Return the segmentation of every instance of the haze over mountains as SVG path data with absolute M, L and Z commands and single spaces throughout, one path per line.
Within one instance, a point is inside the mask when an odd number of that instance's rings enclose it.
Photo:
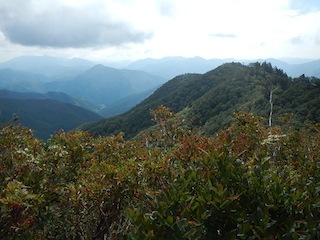
M 87 118 L 81 114 L 88 116 L 87 112 L 81 110 L 79 121 L 68 125 L 67 130 L 77 127 L 77 125 L 86 121 L 97 120 L 99 116 L 110 117 L 124 113 L 149 96 L 154 97 L 153 92 L 163 84 L 179 75 L 189 73 L 195 73 L 195 77 L 210 71 L 227 62 L 238 61 L 234 59 L 205 59 L 198 57 L 191 58 L 175 57 L 169 57 L 161 59 L 144 59 L 133 62 L 118 62 L 103 64 L 77 58 L 70 59 L 45 56 L 23 56 L 0 64 L 0 89 L 7 90 L 0 92 L 1 111 L 5 109 L 6 114 L 2 114 L 2 120 L 6 120 L 14 113 L 20 113 L 21 120 L 26 119 L 21 114 L 35 114 L 34 110 L 26 111 L 20 110 L 30 108 L 32 102 L 39 108 L 57 109 L 57 103 L 63 109 L 69 104 L 77 106 L 77 110 L 84 108 L 88 111 L 96 112 Z M 310 61 L 303 59 L 287 59 L 288 62 L 276 59 L 260 59 L 259 62 L 267 61 L 277 68 L 281 69 L 291 77 L 308 76 L 320 77 L 320 60 Z M 257 60 L 237 60 L 245 65 Z M 60 116 L 61 121 L 68 121 L 60 112 L 56 112 L 56 116 Z M 53 131 L 57 126 L 51 126 L 48 131 Z M 49 132 L 39 135 L 47 137 Z M 171 93 L 171 88 L 167 88 L 166 92 Z M 33 128 L 38 124 L 30 123 Z M 180 84 L 172 88 L 181 88 Z M 8 106 L 12 106 L 10 114 Z M 161 92 L 163 96 L 168 93 Z M 181 81 L 181 85 L 186 84 Z M 172 98 L 176 98 L 173 93 Z
M 253 60 L 239 59 L 209 59 L 209 60 L 199 57 L 190 58 L 176 57 L 167 57 L 169 58 L 157 59 L 145 59 L 136 61 L 126 67 L 130 69 L 141 70 L 171 79 L 176 76 L 185 73 L 205 73 L 209 71 L 214 69 L 224 63 L 233 62 L 240 62 L 246 64 L 257 62 L 270 62 L 272 65 L 281 69 L 285 72 L 291 77 L 298 77 L 303 74 L 307 76 L 313 76 L 320 77 L 320 60 L 317 60 L 305 62 L 307 60 L 292 59 L 288 59 L 289 62 L 297 62 L 295 63 L 290 63 L 277 59 L 270 58 L 266 59 L 257 59 Z
M 246 64 L 254 62 L 269 62 L 273 65 L 281 69 L 291 77 L 297 77 L 303 74 L 307 76 L 313 76 L 320 77 L 320 59 L 313 59 L 285 58 L 277 59 L 273 58 L 261 59 L 236 59 L 232 58 L 226 59 L 206 59 L 199 57 L 188 58 L 182 57 L 168 57 L 157 59 L 148 58 L 135 61 L 95 62 L 78 58 L 65 58 L 45 56 L 21 56 L 2 63 L 0 63 L 0 69 L 6 69 L 6 68 L 38 74 L 48 77 L 53 80 L 70 76 L 74 76 L 85 71 L 98 64 L 101 64 L 107 67 L 122 69 L 127 69 L 144 71 L 165 78 L 168 80 L 178 75 L 186 73 L 204 73 L 217 67 L 224 63 L 231 62 L 240 62 Z
M 45 93 L 51 91 L 63 92 L 77 98 L 83 102 L 86 102 L 85 107 L 98 112 L 100 108 L 112 106 L 110 104 L 129 96 L 147 92 L 151 89 L 158 87 L 166 81 L 164 78 L 140 71 L 134 70 L 116 69 L 84 60 L 76 59 L 64 59 L 48 57 L 22 57 L 0 64 L 0 88 L 20 92 L 28 92 Z M 46 68 L 49 72 L 44 72 Z
M 3 69 L 8 68 L 42 75 L 48 77 L 55 78 L 64 77 L 69 75 L 73 76 L 86 70 L 95 65 L 93 62 L 86 60 L 78 58 L 65 58 L 46 56 L 22 56 L 10 60 L 0 64 L 0 68 Z
M 126 111 L 146 97 L 150 95 L 154 90 L 166 81 L 165 79 L 145 72 L 134 70 L 125 70 L 117 69 L 79 59 L 66 59 L 47 57 L 21 57 L 2 64 L 0 68 L 0 87 L 3 91 L 0 92 L 0 120 L 3 122 L 9 121 L 13 114 L 17 114 L 21 122 L 25 125 L 36 130 L 36 137 L 46 138 L 56 130 L 62 129 L 69 130 L 84 122 L 89 121 L 97 120 L 102 117 L 97 114 L 108 116 L 121 113 Z M 113 104 L 120 107 L 114 109 Z

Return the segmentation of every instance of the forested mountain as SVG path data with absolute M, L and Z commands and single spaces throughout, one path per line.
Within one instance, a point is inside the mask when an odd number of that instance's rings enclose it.
M 83 101 L 70 96 L 62 92 L 52 92 L 42 93 L 26 92 L 24 93 L 12 91 L 5 89 L 0 90 L 0 99 L 36 99 L 40 100 L 40 99 L 44 100 L 49 99 L 59 101 L 70 104 L 88 109 L 91 109 L 95 107 L 91 105 L 87 102 Z
M 162 104 L 170 108 L 188 121 L 202 133 L 210 135 L 227 126 L 231 121 L 233 112 L 240 112 L 245 111 L 252 112 L 268 119 L 270 112 L 270 93 L 272 90 L 272 98 L 273 112 L 272 119 L 275 125 L 286 114 L 292 114 L 291 121 L 295 122 L 297 128 L 301 122 L 309 121 L 320 122 L 320 112 L 319 108 L 320 100 L 320 86 L 318 78 L 308 78 L 303 76 L 294 79 L 290 78 L 281 70 L 277 68 L 273 68 L 271 64 L 265 63 L 254 63 L 247 66 L 237 63 L 227 63 L 205 74 L 187 74 L 178 76 L 168 82 L 158 89 L 148 98 L 126 113 L 120 116 L 84 125 L 81 129 L 88 130 L 95 135 L 101 135 L 116 134 L 121 131 L 125 132 L 127 137 L 133 137 L 141 131 L 155 124 L 151 119 L 150 110 Z
M 4 98 L 0 98 L 0 121 L 5 124 L 12 119 L 17 117 L 19 122 L 35 131 L 35 136 L 36 136 L 42 139 L 46 139 L 56 131 L 61 129 L 68 131 L 74 128 L 78 125 L 84 122 L 96 121 L 102 118 L 99 115 L 83 108 L 70 104 L 50 99 L 24 99 Z
M 86 100 L 96 105 L 107 105 L 134 94 L 141 93 L 154 88 L 164 83 L 165 79 L 141 71 L 118 69 L 107 67 L 103 65 L 97 65 L 92 68 L 77 76 L 73 80 L 67 81 L 57 81 L 46 84 L 47 90 L 64 92 L 77 98 Z

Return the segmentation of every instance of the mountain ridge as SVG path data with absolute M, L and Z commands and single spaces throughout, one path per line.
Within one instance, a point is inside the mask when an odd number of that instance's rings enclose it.
M 263 63 L 253 63 L 248 66 L 238 63 L 226 63 L 204 74 L 186 74 L 175 77 L 156 90 L 153 94 L 129 111 L 117 117 L 102 120 L 98 122 L 87 124 L 80 127 L 84 130 L 88 130 L 94 135 L 102 135 L 117 134 L 123 131 L 129 139 L 154 124 L 151 119 L 150 110 L 155 108 L 160 105 L 164 105 L 176 112 L 192 120 L 192 124 L 199 129 L 200 132 L 211 135 L 228 125 L 232 119 L 232 113 L 236 111 L 249 111 L 267 118 L 269 113 L 269 101 L 270 87 L 273 86 L 277 89 L 274 93 L 274 118 L 280 121 L 281 115 L 287 113 L 293 113 L 297 115 L 296 122 L 311 120 L 320 121 L 319 117 L 320 113 L 317 107 L 320 103 L 319 80 L 315 81 L 315 86 L 309 83 L 310 79 L 306 77 L 302 77 L 294 79 L 288 77 L 281 69 L 273 68 L 271 63 Z M 304 107 L 312 111 L 308 111 L 304 112 Z M 308 99 L 311 95 L 315 99 Z

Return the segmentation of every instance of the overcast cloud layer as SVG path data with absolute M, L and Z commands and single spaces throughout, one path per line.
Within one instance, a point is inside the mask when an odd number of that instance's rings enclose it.
M 320 58 L 320 0 L 314 0 L 142 0 L 0 0 L 0 62 L 21 55 L 49 55 L 69 57 L 79 57 L 102 60 L 138 59 L 147 57 L 182 56 L 188 57 L 199 56 L 207 58 L 248 58 L 287 57 Z
M 57 1 L 48 1 L 12 0 L 2 0 L 0 8 L 0 26 L 3 33 L 6 38 L 13 43 L 29 46 L 59 47 L 61 48 L 72 47 L 76 48 L 87 47 L 111 46 L 124 44 L 129 42 L 136 43 L 143 42 L 146 38 L 150 38 L 151 34 L 133 29 L 127 22 L 115 21 L 109 18 L 108 13 L 100 10 L 98 5 L 93 9 L 87 6 L 77 8 L 61 4 Z

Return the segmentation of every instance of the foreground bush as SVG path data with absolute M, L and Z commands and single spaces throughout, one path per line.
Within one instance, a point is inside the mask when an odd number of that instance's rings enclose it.
M 0 239 L 266 239 L 320 239 L 320 233 L 320 148 L 319 126 L 313 125 L 302 131 L 298 131 L 286 126 L 284 129 L 263 127 L 263 119 L 249 114 L 237 114 L 235 123 L 231 127 L 212 138 L 193 134 L 183 126 L 184 122 L 164 107 L 160 106 L 152 112 L 159 126 L 153 131 L 140 136 L 141 140 L 131 141 L 124 140 L 123 135 L 94 138 L 83 132 L 70 133 L 58 132 L 45 143 L 34 138 L 31 131 L 20 126 L 7 125 L 0 128 L 0 152 L 1 156 L 0 169 Z

